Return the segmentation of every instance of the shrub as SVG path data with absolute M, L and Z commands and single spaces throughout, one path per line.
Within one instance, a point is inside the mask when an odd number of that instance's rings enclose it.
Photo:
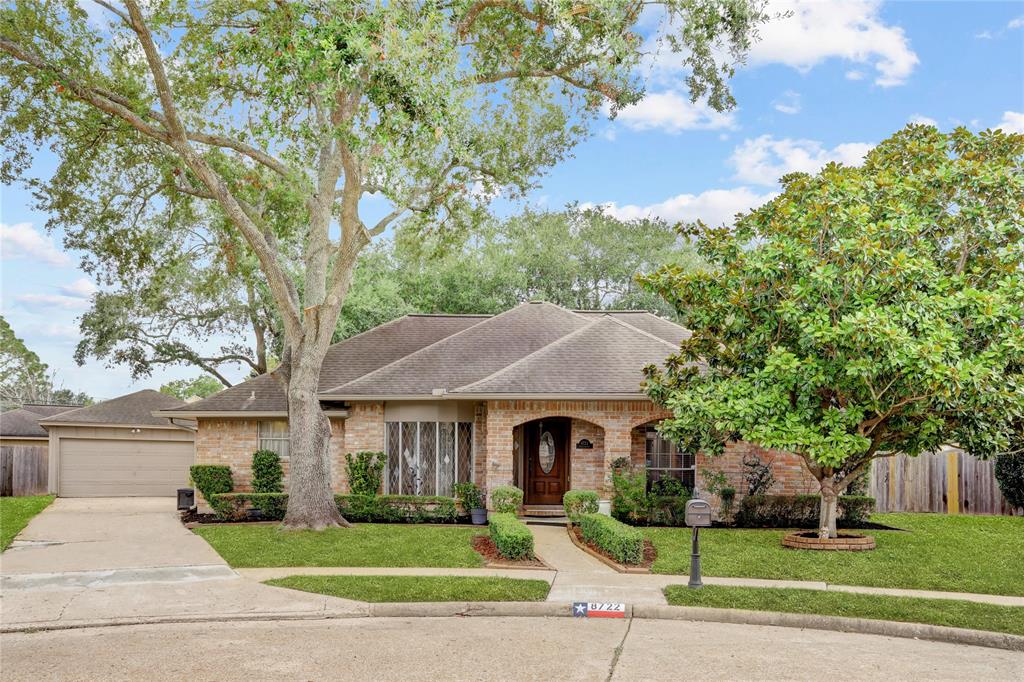
M 484 491 L 474 483 L 470 482 L 455 483 L 454 490 L 455 495 L 459 502 L 462 509 L 463 513 L 467 514 L 473 509 L 480 509 L 484 507 L 483 501 L 484 495 Z
M 523 503 L 524 495 L 523 491 L 517 487 L 509 485 L 495 487 L 491 494 L 491 499 L 494 506 L 494 510 L 499 513 L 509 513 L 516 514 Z
M 511 513 L 495 513 L 490 516 L 488 523 L 490 536 L 500 554 L 507 559 L 514 560 L 534 558 L 534 539 L 532 533 L 526 525 Z
M 190 477 L 195 487 L 207 501 L 210 502 L 213 495 L 232 492 L 233 488 L 233 481 L 230 467 L 225 465 L 191 465 L 190 470 Z
M 626 525 L 619 521 L 601 514 L 592 513 L 582 515 L 579 520 L 580 531 L 584 540 L 596 546 L 606 552 L 618 562 L 624 564 L 640 564 L 643 558 L 643 536 L 640 530 Z
M 670 478 L 656 481 L 648 491 L 646 473 L 642 470 L 620 468 L 612 470 L 612 517 L 631 525 L 655 525 L 684 526 L 685 504 L 692 496 L 692 491 L 676 479 Z
M 447 497 L 390 495 L 386 496 L 364 495 L 335 495 L 335 501 L 339 510 L 346 519 L 353 522 L 397 523 L 453 523 L 458 516 L 454 500 Z M 218 517 L 227 520 L 240 520 L 246 518 L 248 510 L 253 509 L 260 511 L 263 517 L 269 520 L 284 519 L 288 498 L 287 493 L 227 493 L 213 496 L 209 501 Z
M 366 495 L 370 496 L 377 495 L 381 488 L 383 470 L 385 463 L 385 458 L 382 452 L 361 451 L 354 454 L 349 453 L 345 454 L 347 476 L 350 490 L 352 495 Z
M 566 515 L 573 523 L 577 523 L 577 519 L 581 514 L 597 513 L 599 509 L 599 496 L 596 491 L 586 490 L 570 490 L 563 495 L 563 507 Z
M 746 497 L 740 502 L 734 525 L 741 527 L 795 528 L 816 528 L 819 520 L 820 495 L 761 495 Z M 875 502 L 874 498 L 862 496 L 839 496 L 837 524 L 847 527 L 863 525 L 874 508 Z
M 735 501 L 736 489 L 731 487 L 723 487 L 719 492 L 719 496 L 721 501 L 720 510 L 720 517 L 723 521 L 728 523 L 730 521 Z
M 1002 495 L 1013 508 L 1024 508 L 1024 451 L 1010 453 L 1004 453 L 997 456 L 994 467 L 997 481 Z
M 283 471 L 278 453 L 267 450 L 260 450 L 253 454 L 252 463 L 253 481 L 252 486 L 255 493 L 279 493 L 283 491 Z

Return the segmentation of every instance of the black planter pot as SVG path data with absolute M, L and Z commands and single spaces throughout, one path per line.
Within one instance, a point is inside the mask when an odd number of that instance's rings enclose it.
M 472 523 L 476 525 L 485 525 L 487 522 L 487 510 L 482 508 L 475 508 L 470 511 Z

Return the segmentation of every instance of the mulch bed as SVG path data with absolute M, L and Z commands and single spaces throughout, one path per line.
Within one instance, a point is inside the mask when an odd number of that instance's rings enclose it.
M 486 535 L 478 535 L 473 537 L 472 542 L 473 549 L 484 558 L 488 567 L 505 568 L 532 568 L 546 570 L 551 568 L 538 559 L 510 560 L 501 555 L 498 551 L 492 539 Z
M 607 552 L 598 546 L 588 541 L 584 540 L 581 530 L 578 526 L 573 526 L 571 530 L 577 540 L 582 544 L 613 562 L 626 568 L 637 568 L 649 570 L 656 559 L 657 555 L 656 549 L 650 540 L 644 539 L 643 557 L 641 563 L 636 565 L 631 564 L 627 565 L 622 564 Z

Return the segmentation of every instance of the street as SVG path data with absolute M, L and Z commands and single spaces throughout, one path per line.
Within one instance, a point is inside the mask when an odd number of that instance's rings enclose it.
M 562 618 L 353 618 L 315 621 L 278 621 L 130 626 L 2 635 L 0 649 L 3 680 L 63 680 L 130 679 L 164 680 L 355 679 L 396 680 L 475 679 L 483 680 L 770 679 L 890 679 L 1024 680 L 1024 653 L 914 640 L 775 627 L 650 620 L 589 620 Z

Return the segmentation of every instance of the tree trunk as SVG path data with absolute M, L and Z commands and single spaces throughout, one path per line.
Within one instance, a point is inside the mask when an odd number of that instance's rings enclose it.
M 331 485 L 330 439 L 331 429 L 329 419 L 323 414 L 317 395 L 320 362 L 311 357 L 305 357 L 292 364 L 287 388 L 289 419 L 289 499 L 283 524 L 284 528 L 321 530 L 330 527 L 346 527 L 350 525 L 341 515 L 336 505 Z M 304 354 L 300 349 L 299 354 L 311 355 L 308 348 Z
M 831 477 L 819 481 L 820 485 L 821 495 L 819 518 L 819 527 L 818 534 L 820 538 L 837 538 L 837 495 Z

